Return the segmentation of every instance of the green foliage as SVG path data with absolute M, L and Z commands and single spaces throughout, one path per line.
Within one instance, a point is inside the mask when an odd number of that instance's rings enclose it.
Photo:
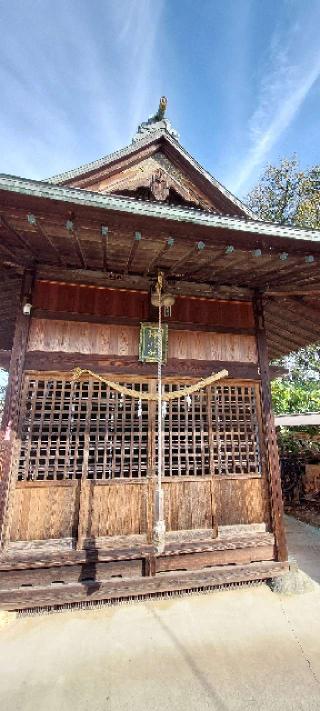
M 280 456 L 287 458 L 297 458 L 304 462 L 319 461 L 320 455 L 319 427 L 305 427 L 303 428 L 283 428 L 278 434 L 278 444 Z
M 307 380 L 303 381 L 301 373 L 299 373 L 299 380 L 291 380 L 283 378 L 273 381 L 272 386 L 273 409 L 278 414 L 312 412 L 320 412 L 320 391 L 319 384 Z
M 258 184 L 250 193 L 247 200 L 250 208 L 263 220 L 311 228 L 320 228 L 320 166 L 316 165 L 304 171 L 300 169 L 298 158 L 294 156 L 288 159 L 283 159 L 278 166 L 268 165 L 265 170 Z
M 251 209 L 264 220 L 310 228 L 320 229 L 320 166 L 316 165 L 306 170 L 301 170 L 297 156 L 288 159 L 284 159 L 276 166 L 268 165 L 263 174 L 258 184 L 248 196 L 248 203 Z M 289 371 L 289 375 L 272 383 L 273 406 L 276 414 L 320 411 L 320 345 L 316 344 L 305 348 L 285 358 L 275 361 L 275 364 L 284 365 Z

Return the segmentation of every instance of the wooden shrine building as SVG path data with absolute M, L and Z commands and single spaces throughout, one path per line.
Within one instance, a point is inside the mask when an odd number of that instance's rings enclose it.
M 283 527 L 280 477 L 270 398 L 270 361 L 320 338 L 320 316 L 316 301 L 320 294 L 320 233 L 262 222 L 200 166 L 181 145 L 165 114 L 163 100 L 156 115 L 140 126 L 131 144 L 107 157 L 42 182 L 8 175 L 0 175 L 0 363 L 10 374 L 2 426 L 0 486 L 1 551 L 0 556 L 0 605 L 4 610 L 61 604 L 65 602 L 126 597 L 165 591 L 207 587 L 230 582 L 271 578 L 287 570 L 287 551 Z M 162 397 L 225 369 L 225 377 L 180 398 L 169 399 L 162 414 L 161 484 L 164 504 L 164 545 L 161 549 L 154 544 L 158 455 L 157 386 L 158 370 L 156 344 L 158 317 L 154 296 L 159 272 L 163 274 L 162 343 Z M 103 379 L 140 391 L 140 400 L 107 384 Z M 72 377 L 76 367 L 95 373 Z

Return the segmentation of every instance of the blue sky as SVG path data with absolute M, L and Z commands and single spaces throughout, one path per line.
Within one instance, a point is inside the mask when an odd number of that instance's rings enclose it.
M 0 172 L 41 179 L 100 157 L 130 142 L 138 123 L 154 112 L 162 93 L 168 96 L 168 115 L 181 137 L 181 143 L 219 180 L 239 196 L 244 196 L 257 180 L 265 164 L 297 152 L 303 166 L 320 162 L 319 122 L 320 108 L 320 0 L 197 0 L 101 0 L 0 0 L 1 43 L 0 48 Z

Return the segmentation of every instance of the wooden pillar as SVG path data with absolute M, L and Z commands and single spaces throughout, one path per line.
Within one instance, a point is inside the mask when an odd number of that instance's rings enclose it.
M 17 313 L 10 363 L 8 385 L 2 423 L 2 457 L 0 477 L 0 550 L 8 540 L 13 497 L 15 468 L 14 463 L 14 455 L 17 451 L 20 397 L 24 366 L 30 322 L 30 315 L 23 314 L 23 305 L 31 300 L 33 277 L 33 273 L 29 270 L 24 273 Z
M 277 561 L 286 561 L 288 556 L 283 518 L 283 508 L 281 482 L 279 459 L 276 435 L 272 410 L 269 364 L 265 326 L 262 296 L 260 292 L 256 292 L 254 303 L 259 370 L 260 370 L 261 388 L 262 421 L 263 425 L 265 452 L 269 478 L 269 486 L 271 503 L 272 523 L 275 538 Z

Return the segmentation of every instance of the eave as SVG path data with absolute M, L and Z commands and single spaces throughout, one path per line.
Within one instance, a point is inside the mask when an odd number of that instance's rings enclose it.
M 176 293 L 201 297 L 251 300 L 257 289 L 266 295 L 266 322 L 270 357 L 277 357 L 320 339 L 320 318 L 318 314 L 320 291 L 320 231 L 305 230 L 241 218 L 229 217 L 187 209 L 100 194 L 84 190 L 7 176 L 0 176 L 0 238 L 2 323 L 0 329 L 0 348 L 10 350 L 20 274 L 27 268 L 33 269 L 40 278 L 71 281 L 124 288 L 149 289 L 159 268 L 164 271 L 172 289 Z M 107 228 L 107 237 L 103 236 L 102 227 Z M 67 223 L 72 222 L 72 229 L 68 230 Z
M 24 179 L 19 177 L 4 175 L 0 175 L 0 191 L 12 192 L 33 197 L 46 199 L 68 203 L 73 205 L 105 209 L 111 212 L 122 213 L 138 216 L 156 218 L 173 222 L 184 223 L 200 226 L 262 236 L 275 237 L 293 240 L 300 240 L 316 242 L 320 243 L 320 230 L 303 229 L 249 219 L 218 215 L 190 208 L 185 208 L 159 203 L 139 201 L 128 198 L 96 193 L 92 191 L 54 185 L 47 182 Z

